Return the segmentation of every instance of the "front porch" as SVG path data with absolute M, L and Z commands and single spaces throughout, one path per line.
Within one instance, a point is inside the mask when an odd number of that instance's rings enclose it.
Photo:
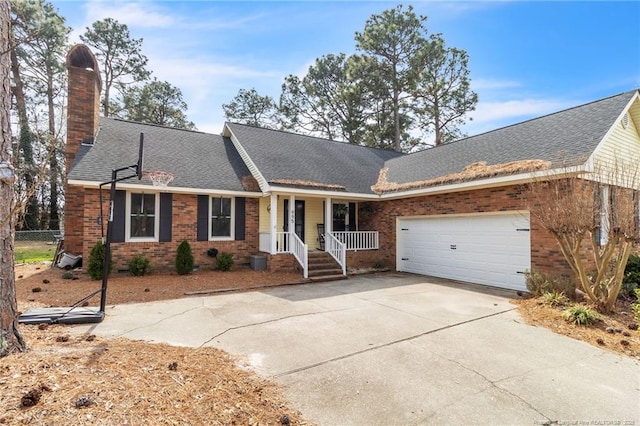
M 259 251 L 273 255 L 284 254 L 292 254 L 302 269 L 304 278 L 309 278 L 309 252 L 319 251 L 328 253 L 340 267 L 343 277 L 347 273 L 347 251 L 377 250 L 379 246 L 379 235 L 377 230 L 359 230 L 358 202 L 352 200 L 273 194 L 260 200 L 259 219 L 260 224 L 259 239 Z

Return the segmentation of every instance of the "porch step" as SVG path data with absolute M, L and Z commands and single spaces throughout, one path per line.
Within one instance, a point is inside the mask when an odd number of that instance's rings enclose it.
M 313 269 L 309 268 L 308 275 L 310 278 L 313 277 L 327 276 L 334 275 L 341 275 L 342 277 L 342 269 L 340 268 L 322 269 Z
M 348 277 L 341 274 L 341 270 L 339 275 L 326 275 L 314 277 L 309 277 L 309 281 L 314 282 L 318 282 L 335 281 L 347 279 Z
M 311 251 L 308 253 L 308 257 L 309 263 L 316 262 L 320 262 L 324 261 L 335 262 L 333 258 L 329 253 L 321 251 Z
M 342 273 L 342 269 L 334 259 L 327 252 L 310 252 L 308 255 L 308 276 L 311 281 L 327 281 L 332 280 L 343 279 L 347 278 Z

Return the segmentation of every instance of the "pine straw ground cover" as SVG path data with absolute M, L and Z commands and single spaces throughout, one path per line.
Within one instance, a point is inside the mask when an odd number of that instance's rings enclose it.
M 242 362 L 215 348 L 188 348 L 120 339 L 105 339 L 92 336 L 70 336 L 66 325 L 41 326 L 22 325 L 21 330 L 30 349 L 24 353 L 13 353 L 0 360 L 0 424 L 75 425 L 254 425 L 306 424 L 299 413 L 284 398 L 279 387 L 242 368 Z M 164 273 L 141 277 L 114 275 L 109 280 L 108 305 L 185 297 L 184 292 L 231 288 L 239 290 L 299 281 L 298 274 L 272 274 L 239 268 L 233 272 L 202 271 L 186 276 Z M 16 285 L 19 310 L 43 306 L 67 306 L 99 288 L 100 282 L 91 280 L 82 272 L 74 272 L 74 281 L 60 278 L 65 271 L 42 264 L 16 266 Z M 92 298 L 89 305 L 96 306 L 100 298 Z
M 608 315 L 600 315 L 601 319 L 589 326 L 579 326 L 568 322 L 563 318 L 562 313 L 569 305 L 556 307 L 544 304 L 540 298 L 512 300 L 512 303 L 518 305 L 518 311 L 527 323 L 545 327 L 556 333 L 568 336 L 575 339 L 584 341 L 598 347 L 634 358 L 640 359 L 640 331 L 634 326 L 635 322 L 628 303 L 619 300 L 616 313 Z
M 188 275 L 180 276 L 171 271 L 153 272 L 149 275 L 138 277 L 114 272 L 108 278 L 107 305 L 127 303 L 136 303 L 180 298 L 191 292 L 201 292 L 221 290 L 245 290 L 304 281 L 302 275 L 291 272 L 278 272 L 256 271 L 243 267 L 236 267 L 232 271 L 226 272 L 208 269 L 203 269 Z M 73 279 L 63 279 L 64 270 L 57 268 L 50 269 L 49 264 L 41 263 L 39 264 L 25 264 L 16 266 L 16 288 L 17 298 L 21 309 L 35 305 L 46 306 L 69 306 L 95 291 L 101 289 L 101 280 L 92 280 L 84 271 L 73 271 Z M 99 303 L 99 294 L 89 301 L 89 305 L 96 307 Z
M 214 348 L 194 349 L 119 339 L 100 339 L 92 335 L 69 337 L 65 326 L 23 326 L 22 330 L 29 344 L 29 352 L 11 354 L 0 361 L 0 424 L 63 425 L 257 425 L 304 424 L 299 412 L 290 407 L 277 386 L 237 367 L 235 360 L 225 353 Z

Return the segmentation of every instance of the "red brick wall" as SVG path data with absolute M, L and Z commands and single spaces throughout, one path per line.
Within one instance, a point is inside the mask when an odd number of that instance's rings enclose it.
M 99 123 L 99 108 L 101 83 L 98 69 L 95 70 L 75 67 L 68 64 L 68 98 L 67 121 L 67 137 L 65 151 L 65 161 L 66 173 L 68 174 L 83 139 L 93 137 L 96 133 Z M 82 187 L 68 185 L 65 178 L 65 192 L 64 225 L 65 238 L 64 245 L 65 251 L 75 254 L 83 253 L 83 227 L 84 191 Z
M 73 67 L 68 67 L 68 92 L 67 127 L 67 139 L 65 152 L 66 156 L 66 170 L 69 171 L 80 145 L 82 140 L 94 136 L 98 128 L 99 120 L 100 82 L 98 72 L 88 69 L 84 69 Z
M 377 262 L 394 269 L 396 264 L 396 217 L 407 216 L 498 212 L 528 210 L 525 189 L 519 185 L 506 187 L 418 197 L 406 199 L 361 203 L 359 214 L 359 230 L 377 230 L 379 234 L 380 250 L 347 252 L 348 268 L 373 267 Z M 246 198 L 246 239 L 242 241 L 196 241 L 196 216 L 197 196 L 188 194 L 173 194 L 172 242 L 164 243 L 112 243 L 112 249 L 116 269 L 127 269 L 129 260 L 136 254 L 142 254 L 151 260 L 152 267 L 159 269 L 173 269 L 177 246 L 184 238 L 190 242 L 198 265 L 204 268 L 213 267 L 216 261 L 206 255 L 207 249 L 212 248 L 233 253 L 237 263 L 249 263 L 248 256 L 258 253 L 258 199 Z M 548 273 L 570 275 L 570 270 L 563 257 L 553 236 L 543 230 L 537 222 L 536 215 L 531 214 L 532 269 Z M 82 252 L 86 260 L 92 247 L 100 237 L 100 228 L 96 221 L 99 214 L 98 189 L 72 191 L 69 205 L 76 210 L 85 210 L 81 221 L 84 234 Z M 267 255 L 269 271 L 296 271 L 297 263 L 292 255 Z M 108 192 L 104 190 L 104 210 L 108 209 Z M 80 239 L 81 234 L 72 236 Z
M 111 247 L 115 270 L 126 270 L 132 257 L 139 254 L 149 259 L 153 269 L 175 270 L 175 258 L 178 245 L 185 239 L 190 243 L 195 259 L 195 264 L 203 268 L 215 268 L 215 260 L 207 255 L 207 249 L 215 248 L 222 252 L 228 252 L 233 254 L 236 265 L 240 264 L 249 263 L 249 256 L 258 252 L 258 199 L 247 197 L 245 207 L 245 240 L 239 241 L 196 241 L 197 195 L 189 194 L 173 194 L 172 207 L 173 216 L 172 221 L 172 242 L 134 242 L 112 243 Z M 87 259 L 92 248 L 101 237 L 100 228 L 96 220 L 100 214 L 98 189 L 86 189 L 83 225 L 85 236 L 83 243 L 83 258 Z M 108 190 L 103 190 L 103 206 L 105 214 L 108 210 Z
M 284 271 L 289 272 L 294 271 L 302 273 L 301 269 L 299 264 L 295 258 L 292 254 L 282 254 L 274 255 L 266 254 L 267 260 L 267 269 L 271 272 L 282 272 Z
M 83 254 L 83 241 L 84 201 L 84 188 L 77 186 L 67 186 L 65 197 L 65 205 L 64 210 L 65 214 L 64 223 L 64 251 L 73 254 Z
M 361 203 L 359 214 L 359 230 L 379 230 L 379 241 L 380 249 L 376 251 L 348 252 L 348 267 L 371 267 L 377 262 L 383 262 L 387 267 L 396 268 L 396 218 L 403 216 L 412 216 L 454 214 L 499 212 L 528 210 L 526 199 L 526 190 L 522 185 L 417 197 L 389 201 Z M 542 272 L 570 275 L 570 270 L 563 257 L 553 236 L 541 228 L 534 214 L 531 214 L 531 269 Z

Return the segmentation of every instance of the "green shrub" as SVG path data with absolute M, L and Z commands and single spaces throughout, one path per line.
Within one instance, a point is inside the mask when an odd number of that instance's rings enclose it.
M 570 298 L 575 300 L 575 285 L 573 281 L 566 277 L 552 275 L 534 271 L 530 271 L 525 273 L 526 281 L 526 285 L 528 290 L 533 296 L 538 297 L 542 296 L 547 293 L 561 293 Z
M 177 273 L 180 275 L 185 275 L 191 273 L 194 267 L 194 257 L 190 245 L 187 240 L 183 240 L 180 244 L 177 249 L 176 259 L 175 264 Z
M 132 275 L 137 276 L 142 276 L 147 275 L 151 272 L 150 263 L 148 259 L 141 255 L 136 255 L 130 260 L 129 265 L 129 270 Z
M 632 311 L 634 315 L 635 320 L 638 325 L 640 325 L 640 288 L 633 290 L 635 291 L 635 295 L 637 299 L 635 303 L 632 304 Z
M 625 268 L 625 273 L 623 279 L 622 289 L 620 294 L 627 297 L 633 297 L 634 293 L 636 289 L 640 288 L 640 255 L 634 254 L 629 257 L 627 264 Z
M 92 249 L 90 253 L 88 265 L 87 270 L 88 275 L 94 280 L 101 279 L 103 275 L 103 264 L 105 256 L 105 247 L 102 241 L 98 241 Z M 113 266 L 112 259 L 109 259 L 109 265 L 107 275 L 111 273 Z
M 563 293 L 559 292 L 546 292 L 541 297 L 542 302 L 547 305 L 557 307 L 564 306 L 568 302 L 568 298 Z
M 600 319 L 598 313 L 594 310 L 582 305 L 576 304 L 567 309 L 563 311 L 563 317 L 568 321 L 576 325 L 589 325 Z
M 233 255 L 230 253 L 224 252 L 222 252 L 218 254 L 217 259 L 217 269 L 221 271 L 230 271 L 232 268 L 234 264 Z
M 74 278 L 74 276 L 73 272 L 69 271 L 67 271 L 62 275 L 62 279 L 69 280 Z

